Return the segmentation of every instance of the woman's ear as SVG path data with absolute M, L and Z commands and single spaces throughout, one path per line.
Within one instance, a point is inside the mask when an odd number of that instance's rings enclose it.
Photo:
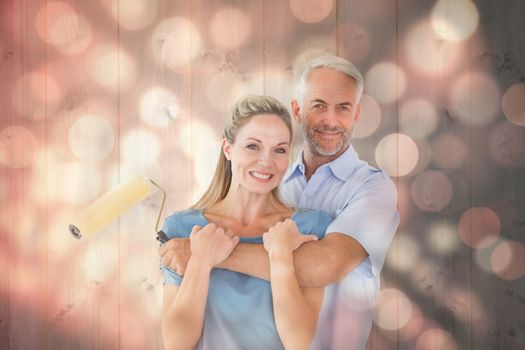
M 228 142 L 226 138 L 223 138 L 222 145 L 222 150 L 224 154 L 226 159 L 230 161 L 231 159 L 231 147 L 232 147 L 230 143 Z

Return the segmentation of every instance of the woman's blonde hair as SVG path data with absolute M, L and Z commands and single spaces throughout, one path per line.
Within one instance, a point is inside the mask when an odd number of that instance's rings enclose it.
M 283 104 L 276 99 L 270 96 L 248 95 L 238 100 L 234 105 L 231 111 L 230 117 L 225 126 L 223 136 L 230 144 L 234 144 L 237 133 L 253 116 L 264 114 L 270 114 L 278 116 L 286 125 L 290 133 L 290 140 L 292 137 L 292 125 L 290 113 Z M 208 188 L 201 198 L 190 208 L 194 209 L 206 209 L 225 198 L 230 188 L 232 176 L 231 163 L 225 156 L 222 148 L 213 178 Z M 278 194 L 278 187 L 271 192 L 280 203 L 281 201 Z

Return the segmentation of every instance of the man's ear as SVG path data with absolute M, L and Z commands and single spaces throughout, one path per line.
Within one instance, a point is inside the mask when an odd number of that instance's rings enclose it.
M 360 113 L 361 111 L 360 106 L 361 106 L 359 102 L 356 107 L 356 111 L 354 117 L 354 122 L 357 122 L 360 118 Z
M 226 138 L 223 138 L 222 145 L 222 150 L 227 160 L 231 160 L 231 147 L 232 147 L 230 143 L 228 142 Z
M 291 103 L 292 111 L 293 118 L 299 123 L 301 122 L 301 113 L 300 106 L 297 100 L 293 99 Z

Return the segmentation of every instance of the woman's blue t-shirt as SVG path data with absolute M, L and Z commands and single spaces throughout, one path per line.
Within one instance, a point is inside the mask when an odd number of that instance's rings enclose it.
M 284 349 L 277 332 L 273 312 L 272 296 L 270 282 L 232 271 L 217 268 L 212 270 L 205 313 L 203 332 L 196 349 Z M 195 225 L 204 226 L 208 224 L 208 220 L 204 216 L 202 210 L 187 210 L 174 213 L 166 219 L 163 230 L 169 238 L 187 238 Z M 325 231 L 332 218 L 325 211 L 306 209 L 297 209 L 291 217 L 302 234 L 314 234 L 320 239 L 324 237 Z M 169 268 L 161 265 L 163 276 L 163 283 L 169 285 L 180 285 L 183 278 Z M 262 243 L 262 236 L 241 238 L 240 243 Z

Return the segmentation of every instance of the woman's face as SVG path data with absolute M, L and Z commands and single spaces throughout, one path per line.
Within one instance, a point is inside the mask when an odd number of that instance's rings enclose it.
M 271 192 L 274 188 L 278 187 L 288 166 L 291 138 L 290 132 L 286 125 L 278 116 L 271 114 L 262 114 L 254 116 L 238 130 L 234 144 L 230 145 L 227 141 L 224 141 L 223 149 L 227 159 L 231 160 L 232 174 L 232 188 L 239 186 L 253 193 L 263 194 Z

